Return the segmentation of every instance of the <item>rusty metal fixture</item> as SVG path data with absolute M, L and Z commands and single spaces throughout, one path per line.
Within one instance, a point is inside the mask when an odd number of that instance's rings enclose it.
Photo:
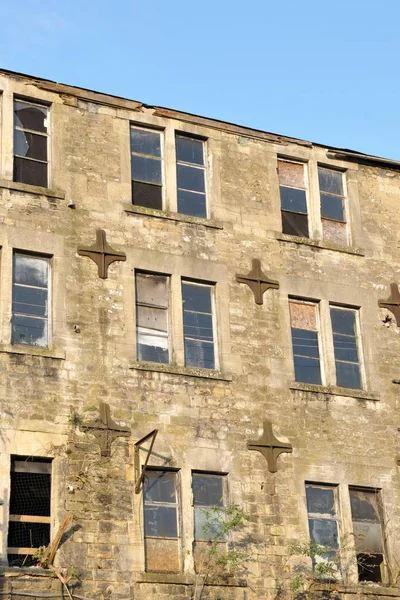
M 248 450 L 258 451 L 267 459 L 268 469 L 271 473 L 277 472 L 277 459 L 280 454 L 285 452 L 288 453 L 292 453 L 293 449 L 291 444 L 282 442 L 277 439 L 273 433 L 272 429 L 272 425 L 270 421 L 266 420 L 263 424 L 263 432 L 259 440 L 252 440 L 247 443 Z
M 101 229 L 96 229 L 96 242 L 93 246 L 87 247 L 78 247 L 78 254 L 82 256 L 86 256 L 92 259 L 96 264 L 98 268 L 98 274 L 100 278 L 106 279 L 108 276 L 108 266 L 115 261 L 126 261 L 126 254 L 115 250 L 106 242 L 106 232 Z
M 263 295 L 266 290 L 270 288 L 277 289 L 279 288 L 279 283 L 274 280 L 270 280 L 262 271 L 260 261 L 257 259 L 252 259 L 252 270 L 246 275 L 236 275 L 236 282 L 248 285 L 253 292 L 256 304 L 261 305 L 263 304 Z
M 158 429 L 155 429 L 143 437 L 134 444 L 134 459 L 135 481 L 135 493 L 138 494 L 144 479 L 147 466 L 158 432 Z M 151 441 L 144 464 L 140 470 L 140 461 L 139 454 L 140 446 L 151 438 Z
M 130 429 L 120 426 L 113 421 L 111 417 L 109 404 L 101 402 L 99 407 L 100 419 L 96 420 L 94 423 L 81 426 L 82 431 L 92 433 L 100 447 L 102 457 L 109 457 L 111 454 L 111 446 L 117 437 L 130 437 L 131 433 Z
M 397 283 L 390 283 L 391 294 L 387 300 L 379 300 L 378 304 L 380 308 L 385 308 L 391 312 L 395 316 L 397 326 L 400 326 L 400 295 L 398 285 Z

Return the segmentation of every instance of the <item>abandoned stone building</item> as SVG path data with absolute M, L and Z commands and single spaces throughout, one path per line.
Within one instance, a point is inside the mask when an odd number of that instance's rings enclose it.
M 400 421 L 399 417 L 400 349 L 399 238 L 400 162 L 290 138 L 2 70 L 0 74 L 0 392 L 0 598 L 16 598 L 261 600 L 294 596 L 301 591 L 347 599 L 400 597 Z M 230 515 L 240 513 L 243 526 L 222 531 Z

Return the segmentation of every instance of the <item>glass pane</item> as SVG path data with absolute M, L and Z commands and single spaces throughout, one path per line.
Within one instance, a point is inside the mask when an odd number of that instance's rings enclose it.
M 294 356 L 295 380 L 299 382 L 315 384 L 321 384 L 320 363 L 318 359 L 309 358 L 300 356 Z
M 48 545 L 50 541 L 50 524 L 17 522 L 9 522 L 8 537 L 8 541 L 7 543 L 8 547 L 35 548 Z
M 317 333 L 313 331 L 304 330 L 292 328 L 292 332 L 293 352 L 295 355 L 299 355 L 308 357 L 319 358 L 319 351 Z
M 319 183 L 320 191 L 326 192 L 343 196 L 343 177 L 342 173 L 319 167 L 318 170 Z
M 47 137 L 31 133 L 18 130 L 14 130 L 14 153 L 15 155 L 33 158 L 38 160 L 47 161 Z
M 136 298 L 137 302 L 166 308 L 168 307 L 168 276 L 156 275 L 144 273 L 136 273 Z
M 10 514 L 23 515 L 50 516 L 51 475 L 44 474 L 25 472 L 11 472 Z M 29 502 L 27 502 L 27 496 L 29 493 Z
M 33 346 L 46 347 L 48 346 L 48 327 L 47 320 L 36 318 L 13 315 L 12 320 L 12 344 L 21 344 Z
M 169 353 L 168 348 L 161 344 L 161 339 L 151 335 L 151 339 L 139 332 L 138 336 L 137 357 L 139 361 L 154 362 L 164 364 L 169 364 Z
M 161 161 L 158 159 L 148 158 L 136 155 L 132 155 L 131 158 L 132 175 L 132 179 L 137 180 L 144 182 L 150 183 L 157 184 L 161 185 L 162 181 L 161 168 Z
M 45 317 L 48 315 L 48 308 L 47 304 L 48 294 L 47 290 L 22 286 L 18 285 L 14 285 L 12 295 L 12 309 L 13 313 L 20 313 Z
M 333 336 L 335 356 L 336 360 L 352 362 L 358 363 L 358 354 L 356 342 L 356 338 L 352 336 L 338 334 L 334 334 Z
M 160 133 L 156 132 L 147 131 L 139 128 L 131 127 L 131 151 L 141 154 L 144 154 L 157 157 L 161 157 L 161 138 Z
M 204 163 L 203 149 L 204 143 L 198 140 L 177 136 L 176 139 L 176 156 L 178 161 L 182 161 L 199 165 L 203 165 Z
M 216 506 L 223 506 L 223 479 L 221 476 L 193 473 L 192 480 L 193 499 L 194 505 L 209 506 L 209 507 Z
M 45 288 L 47 288 L 48 282 L 49 263 L 48 259 L 20 254 L 15 253 L 13 257 L 13 282 L 23 284 Z
M 186 215 L 207 218 L 206 203 L 206 195 L 203 193 L 196 193 L 178 189 L 178 212 Z
M 182 189 L 200 192 L 205 192 L 205 173 L 204 169 L 180 164 L 177 164 L 177 187 Z
M 14 164 L 13 179 L 14 181 L 36 186 L 47 187 L 47 164 L 27 159 L 21 158 L 14 156 Z
M 144 510 L 144 530 L 145 536 L 161 537 L 166 538 L 177 537 L 177 519 L 176 508 L 175 506 L 171 507 L 165 506 L 145 505 Z
M 334 490 L 325 488 L 319 488 L 311 486 L 306 486 L 307 508 L 309 513 L 320 514 L 324 514 L 335 515 L 334 496 Z
M 191 312 L 187 312 L 186 309 L 183 314 L 184 318 L 184 333 L 185 337 L 191 337 L 196 339 L 209 341 L 213 342 L 212 315 Z
M 22 128 L 45 133 L 47 132 L 47 108 L 33 105 L 19 101 L 14 101 L 14 125 Z
M 344 216 L 343 203 L 343 199 L 340 197 L 321 194 L 321 217 L 338 221 L 343 222 L 345 221 Z
M 282 211 L 282 228 L 283 232 L 289 235 L 293 235 L 303 237 L 309 237 L 308 226 L 308 218 L 306 214 L 295 213 Z
M 309 518 L 309 526 L 310 536 L 313 542 L 320 545 L 326 546 L 332 549 L 338 549 L 338 539 L 337 524 L 335 520 L 323 519 L 319 519 Z
M 358 552 L 381 553 L 383 550 L 381 524 L 379 523 L 353 521 L 353 527 L 355 538 L 356 551 Z
M 217 511 L 207 510 L 207 514 L 203 508 L 194 508 L 195 534 L 195 540 L 212 540 L 221 539 L 221 533 L 223 525 L 222 520 L 223 515 Z
M 155 502 L 174 503 L 176 500 L 176 475 L 174 472 L 162 471 L 146 471 L 146 474 L 144 484 L 144 498 L 145 502 L 150 501 Z
M 280 186 L 281 209 L 287 211 L 298 213 L 307 214 L 306 191 L 289 187 Z
M 330 313 L 331 315 L 332 329 L 334 333 L 339 333 L 354 336 L 356 332 L 355 327 L 355 311 L 351 310 L 340 309 L 332 308 L 331 306 Z
M 361 382 L 359 365 L 357 364 L 348 363 L 340 362 L 336 361 L 336 373 L 337 385 L 342 387 L 356 389 L 361 389 Z
M 206 313 L 212 313 L 211 300 L 211 288 L 208 286 L 202 286 L 194 284 L 184 283 L 183 281 L 182 286 L 182 293 L 184 310 L 201 312 Z
M 196 367 L 210 369 L 215 369 L 214 345 L 206 342 L 185 339 L 184 343 L 185 349 L 185 366 L 192 367 Z
M 352 516 L 354 520 L 362 520 L 376 522 L 380 522 L 380 518 L 378 510 L 378 492 L 367 491 L 350 489 L 350 497 Z
M 162 187 L 159 185 L 145 183 L 136 181 L 132 181 L 132 204 L 138 206 L 150 208 L 158 210 L 162 210 Z

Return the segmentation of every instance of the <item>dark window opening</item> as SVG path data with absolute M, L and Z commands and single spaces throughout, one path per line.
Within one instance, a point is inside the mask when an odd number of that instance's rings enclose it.
M 380 496 L 377 490 L 350 489 L 350 496 L 353 528 L 357 557 L 359 580 L 364 581 L 383 582 L 383 569 L 384 565 L 383 546 L 382 523 L 380 505 Z
M 308 216 L 304 165 L 300 163 L 296 163 L 280 160 L 278 162 L 278 169 L 280 188 L 280 193 L 282 217 L 282 232 L 288 234 L 303 237 L 309 237 Z
M 14 102 L 14 160 L 13 177 L 14 181 L 42 187 L 48 187 L 48 149 L 47 122 L 48 110 L 46 107 L 34 104 L 26 101 L 19 100 Z
M 133 205 L 162 210 L 162 164 L 161 133 L 156 131 L 152 131 L 132 126 L 130 131 L 131 149 L 132 199 Z

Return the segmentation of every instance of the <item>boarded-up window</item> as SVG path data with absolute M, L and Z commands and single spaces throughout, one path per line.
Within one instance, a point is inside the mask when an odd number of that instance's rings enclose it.
M 339 243 L 347 243 L 347 230 L 344 203 L 343 178 L 343 173 L 338 171 L 322 167 L 318 167 L 318 173 L 320 193 L 321 215 L 324 239 Z
M 324 547 L 326 551 L 321 553 L 321 558 L 327 560 L 334 562 L 339 545 L 338 520 L 336 502 L 336 487 L 310 484 L 306 484 L 306 493 L 308 517 L 309 529 L 310 537 L 313 542 Z
M 48 183 L 48 110 L 45 106 L 22 100 L 14 100 L 14 181 L 38 186 L 47 187 Z
M 182 281 L 183 316 L 185 359 L 185 366 L 211 369 L 215 369 L 215 356 L 213 322 L 213 286 L 194 283 L 187 281 Z
M 137 343 L 137 354 L 138 360 L 155 362 L 168 364 L 169 360 L 169 277 L 163 275 L 159 275 L 146 273 L 136 273 L 136 321 Z
M 135 205 L 162 210 L 162 142 L 161 133 L 157 131 L 140 128 L 135 126 L 131 126 L 130 134 L 131 146 L 132 199 L 132 203 Z
M 382 582 L 384 578 L 383 570 L 384 564 L 384 557 L 380 500 L 379 492 L 374 490 L 350 489 L 350 497 L 354 536 L 357 555 L 358 571 L 360 581 L 367 581 Z
M 356 389 L 361 389 L 361 378 L 357 328 L 358 310 L 330 306 L 330 311 L 332 327 L 336 372 L 336 382 L 338 386 Z
M 289 304 L 290 310 L 292 340 L 295 375 L 295 380 L 300 382 L 316 384 L 321 384 L 321 371 L 318 334 L 319 329 L 317 304 L 309 302 L 294 300 L 290 300 Z
M 206 194 L 206 182 L 205 161 L 204 157 L 205 151 L 205 141 L 180 135 L 176 135 L 177 184 L 178 192 L 178 212 L 183 214 L 205 218 L 207 217 Z
M 7 548 L 9 566 L 29 566 L 37 564 L 38 560 L 31 555 L 41 546 L 47 546 L 50 541 L 51 461 L 47 459 L 36 459 L 20 457 L 12 457 L 11 469 L 10 509 Z
M 178 511 L 177 472 L 162 470 L 147 470 L 144 483 L 143 497 L 144 501 L 144 524 L 146 571 L 179 571 L 179 536 Z
M 12 316 L 12 343 L 34 346 L 47 347 L 49 342 L 48 328 L 49 310 L 49 280 L 50 264 L 49 259 L 45 257 L 14 253 L 13 260 Z
M 278 163 L 278 169 L 280 188 L 280 192 L 283 233 L 296 236 L 309 237 L 308 217 L 306 187 L 305 178 L 305 164 L 279 160 Z

